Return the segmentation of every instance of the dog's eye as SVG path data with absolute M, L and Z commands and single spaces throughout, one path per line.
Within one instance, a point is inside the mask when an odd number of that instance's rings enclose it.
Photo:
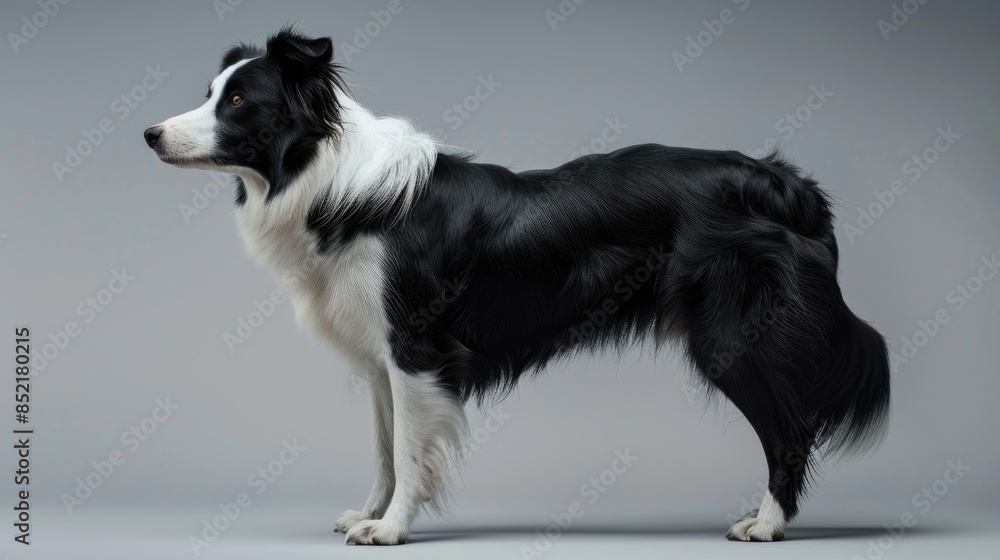
M 238 94 L 233 94 L 230 100 L 231 105 L 235 107 L 241 105 L 244 101 L 244 99 L 240 94 L 236 93 Z

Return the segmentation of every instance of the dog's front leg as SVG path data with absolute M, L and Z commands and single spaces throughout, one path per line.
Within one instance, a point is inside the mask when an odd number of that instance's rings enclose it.
M 336 532 L 346 532 L 360 521 L 378 519 L 385 513 L 393 494 L 395 483 L 393 455 L 393 408 L 392 395 L 388 375 L 385 370 L 371 369 L 367 374 L 372 401 L 373 427 L 373 444 L 376 472 L 374 483 L 366 503 L 361 511 L 346 510 L 336 523 Z
M 393 460 L 395 469 L 395 486 L 391 500 L 381 519 L 360 520 L 347 531 L 347 543 L 388 545 L 404 543 L 408 537 L 411 524 L 422 504 L 436 497 L 447 480 L 449 469 L 449 454 L 460 445 L 467 431 L 464 410 L 458 398 L 440 385 L 436 377 L 427 373 L 411 374 L 391 365 L 388 374 L 393 406 Z

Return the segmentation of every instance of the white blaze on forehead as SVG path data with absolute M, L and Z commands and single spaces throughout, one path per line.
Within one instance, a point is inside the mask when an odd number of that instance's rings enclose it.
M 235 71 L 253 59 L 244 59 L 224 69 L 211 83 L 211 96 L 203 105 L 191 111 L 165 120 L 160 125 L 164 130 L 163 140 L 165 153 L 178 158 L 195 158 L 208 156 L 215 145 L 215 127 L 216 121 L 215 108 L 225 89 L 225 84 Z
M 206 103 L 207 106 L 218 100 L 225 88 L 225 84 L 235 71 L 253 59 L 244 59 L 224 69 L 211 83 L 211 95 L 209 99 Z

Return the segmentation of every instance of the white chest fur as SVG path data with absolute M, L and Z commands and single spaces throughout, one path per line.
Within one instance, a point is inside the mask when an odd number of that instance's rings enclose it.
M 377 236 L 362 236 L 325 254 L 318 254 L 314 237 L 305 227 L 305 217 L 313 195 L 303 184 L 282 195 L 282 204 L 264 203 L 261 193 L 252 192 L 261 185 L 247 184 L 248 196 L 246 203 L 237 211 L 237 225 L 248 252 L 260 263 L 272 269 L 281 288 L 288 294 L 293 305 L 297 324 L 318 340 L 335 348 L 360 367 L 384 368 L 388 357 L 387 322 L 383 305 L 384 271 L 384 245 Z

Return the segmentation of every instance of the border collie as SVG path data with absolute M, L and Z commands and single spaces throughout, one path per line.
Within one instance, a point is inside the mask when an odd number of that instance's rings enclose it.
M 360 511 L 347 510 L 335 525 L 351 544 L 405 543 L 420 507 L 437 505 L 453 458 L 467 431 L 463 403 L 504 396 L 521 378 L 573 353 L 671 341 L 681 348 L 705 386 L 729 399 L 752 425 L 763 447 L 769 473 L 768 491 L 759 509 L 743 517 L 728 530 L 730 540 L 779 541 L 818 460 L 832 453 L 853 456 L 871 450 L 883 436 L 889 404 L 889 363 L 885 339 L 845 305 L 837 280 L 838 256 L 830 202 L 816 182 L 774 153 L 758 160 L 739 153 L 645 144 L 578 158 L 554 169 L 516 172 L 447 150 L 402 118 L 376 116 L 356 102 L 341 76 L 330 39 L 308 37 L 286 27 L 258 47 L 241 43 L 228 50 L 201 106 L 145 130 L 144 139 L 162 161 L 178 166 L 226 171 L 235 175 L 236 222 L 249 254 L 272 269 L 292 300 L 297 323 L 319 340 L 336 348 L 371 382 L 377 474 L 370 495 Z

